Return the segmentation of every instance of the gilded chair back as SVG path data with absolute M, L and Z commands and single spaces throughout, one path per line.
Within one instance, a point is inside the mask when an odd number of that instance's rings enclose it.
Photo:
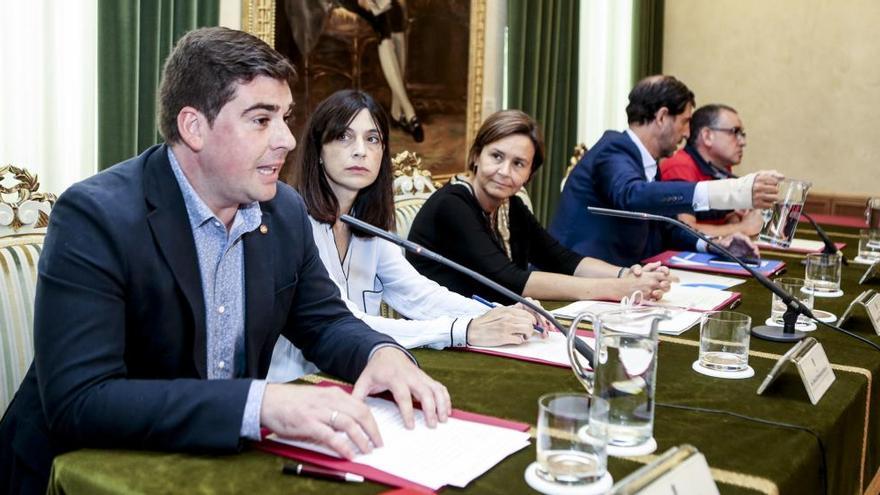
M 39 184 L 37 177 L 25 169 L 10 165 L 0 166 L 0 412 L 5 410 L 22 380 L 33 358 L 33 313 L 37 274 L 37 265 L 42 248 L 50 211 L 55 199 L 54 194 L 38 192 Z

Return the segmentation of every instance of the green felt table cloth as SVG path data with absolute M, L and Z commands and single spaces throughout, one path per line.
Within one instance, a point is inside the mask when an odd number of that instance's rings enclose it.
M 743 380 L 722 380 L 697 374 L 690 369 L 698 354 L 699 329 L 695 327 L 676 337 L 661 336 L 656 397 L 655 436 L 660 447 L 653 455 L 636 458 L 609 458 L 609 470 L 617 481 L 672 446 L 690 442 L 705 454 L 721 494 L 824 494 L 833 494 L 876 493 L 878 481 L 871 485 L 880 466 L 880 416 L 877 411 L 880 352 L 821 325 L 813 334 L 825 348 L 837 378 L 819 404 L 812 406 L 794 367 L 790 367 L 761 397 L 755 391 L 778 357 L 791 346 L 752 338 L 749 363 L 756 371 L 755 377 Z M 379 493 L 390 488 L 373 483 L 347 484 L 281 475 L 284 459 L 249 448 L 237 455 L 215 456 L 115 450 L 82 450 L 59 456 L 54 462 L 49 494 L 150 493 Z M 448 387 L 456 408 L 536 424 L 538 396 L 553 391 L 584 391 L 569 370 L 469 352 L 418 350 L 413 351 L 425 371 Z M 532 492 L 523 480 L 523 471 L 535 458 L 534 444 L 510 457 L 462 490 L 447 487 L 446 492 L 501 494 Z M 876 281 L 862 287 L 856 283 L 865 267 L 853 264 L 843 268 L 843 298 L 816 298 L 816 307 L 840 315 L 852 299 L 867 288 L 878 288 Z M 752 280 L 731 289 L 743 293 L 742 303 L 735 310 L 751 315 L 756 326 L 769 316 L 770 294 Z M 766 251 L 763 256 L 787 261 L 787 276 L 803 277 L 802 255 Z M 826 228 L 835 240 L 848 243 L 844 252 L 853 259 L 857 244 L 856 230 L 839 227 Z M 880 344 L 867 318 L 859 312 L 844 327 Z M 797 237 L 816 239 L 814 234 L 801 228 Z M 703 408 L 702 412 L 682 408 Z

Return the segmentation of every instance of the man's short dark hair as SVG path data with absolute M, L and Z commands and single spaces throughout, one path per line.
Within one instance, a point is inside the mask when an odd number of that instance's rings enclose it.
M 653 121 L 658 110 L 663 107 L 667 108 L 670 115 L 675 116 L 684 112 L 688 103 L 695 107 L 694 93 L 683 83 L 672 76 L 664 75 L 648 76 L 638 82 L 629 94 L 629 103 L 626 108 L 627 115 L 629 124 L 647 124 Z
M 292 84 L 296 76 L 294 68 L 286 58 L 257 37 L 247 33 L 222 27 L 209 27 L 190 31 L 179 40 L 165 63 L 159 91 L 158 111 L 159 129 L 167 143 L 178 143 L 181 137 L 177 125 L 177 117 L 182 107 L 191 106 L 204 114 L 211 126 L 223 106 L 234 98 L 237 84 L 251 82 L 256 76 L 265 76 Z
M 717 126 L 721 111 L 724 110 L 737 114 L 736 110 L 729 106 L 722 104 L 708 104 L 699 108 L 693 114 L 690 123 L 690 135 L 688 139 L 688 144 L 692 146 L 696 145 L 700 131 L 704 128 Z

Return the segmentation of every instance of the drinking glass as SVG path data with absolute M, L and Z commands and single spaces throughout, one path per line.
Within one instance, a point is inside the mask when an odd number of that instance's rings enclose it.
M 793 239 L 803 206 L 806 200 L 807 194 L 811 186 L 811 182 L 792 179 L 783 179 L 779 184 L 779 200 L 770 209 L 764 210 L 764 225 L 759 235 L 759 241 L 782 247 L 788 247 Z
M 751 318 L 747 315 L 738 312 L 728 311 L 717 311 L 703 314 L 701 318 L 699 361 L 703 367 L 719 371 L 731 372 L 745 370 L 748 366 L 748 355 L 750 338 Z
M 880 230 L 876 229 L 860 229 L 860 235 L 858 249 L 858 256 L 864 260 L 873 262 L 874 261 L 880 260 Z
M 840 290 L 840 286 L 842 265 L 842 256 L 840 251 L 832 254 L 822 253 L 811 253 L 806 255 L 805 281 L 812 284 L 813 291 L 818 294 L 827 294 L 834 293 Z
M 866 211 L 866 221 L 869 229 L 872 229 L 876 231 L 880 231 L 880 197 L 876 198 L 870 198 L 867 200 Z
M 812 284 L 803 279 L 795 278 L 779 278 L 774 281 L 811 310 L 813 307 L 814 298 L 812 290 L 813 288 Z M 775 293 L 772 294 L 771 313 L 771 318 L 775 324 L 784 325 L 783 316 L 787 308 L 786 304 Z M 809 319 L 803 315 L 798 315 L 797 325 L 808 325 Z M 804 291 L 805 286 L 810 291 Z
M 546 481 L 565 484 L 586 484 L 598 481 L 605 475 L 607 464 L 607 430 L 608 402 L 599 398 L 590 398 L 585 394 L 563 393 L 552 393 L 541 396 L 538 401 L 539 409 L 536 446 L 538 467 L 537 475 Z

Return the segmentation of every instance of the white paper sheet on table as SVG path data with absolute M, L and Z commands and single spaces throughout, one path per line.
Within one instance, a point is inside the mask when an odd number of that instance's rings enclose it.
M 794 238 L 788 248 L 784 248 L 766 243 L 762 242 L 757 242 L 758 247 L 772 250 L 793 251 L 816 252 L 820 252 L 824 249 L 825 245 L 823 241 L 820 241 Z
M 679 283 L 672 283 L 669 291 L 658 301 L 648 302 L 645 304 L 688 309 L 699 311 L 712 311 L 718 308 L 735 296 L 734 292 L 704 287 L 696 287 Z
M 668 310 L 670 318 L 661 321 L 659 325 L 659 332 L 663 334 L 672 335 L 679 335 L 692 327 L 700 321 L 701 313 L 694 311 L 688 311 L 684 309 L 672 308 L 663 308 Z M 550 312 L 555 316 L 567 319 L 572 319 L 582 312 L 587 311 L 594 313 L 599 313 L 605 311 L 622 309 L 621 305 L 616 303 L 597 301 L 578 301 Z M 658 312 L 663 311 L 658 308 Z
M 671 274 L 679 278 L 679 284 L 683 286 L 694 287 L 701 287 L 722 290 L 744 283 L 746 279 L 715 275 L 694 271 L 675 269 L 670 269 Z
M 507 428 L 451 418 L 432 429 L 425 425 L 423 412 L 415 410 L 416 426 L 412 431 L 405 428 L 397 406 L 388 400 L 371 397 L 366 399 L 378 426 L 384 445 L 370 453 L 358 455 L 351 461 L 372 467 L 436 490 L 445 485 L 463 487 L 511 454 L 529 445 L 529 434 Z M 272 433 L 268 439 L 337 457 L 333 451 L 313 443 L 284 439 Z
M 506 355 L 515 358 L 524 358 L 552 362 L 566 367 L 570 365 L 567 349 L 566 337 L 558 331 L 549 331 L 546 339 L 534 335 L 523 344 L 492 347 L 469 346 L 469 349 L 483 350 L 493 354 Z M 593 337 L 579 336 L 592 349 L 595 345 Z

